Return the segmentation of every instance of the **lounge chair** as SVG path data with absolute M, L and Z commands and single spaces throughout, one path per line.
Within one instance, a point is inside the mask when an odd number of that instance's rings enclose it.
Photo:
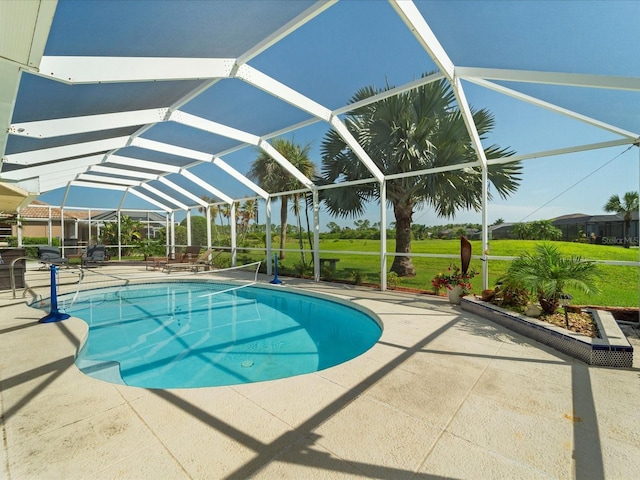
M 189 254 L 185 252 L 182 258 L 186 260 L 178 263 L 167 263 L 162 270 L 167 273 L 171 273 L 172 270 L 177 269 L 183 270 L 187 269 L 196 272 L 201 268 L 205 269 L 210 268 L 214 259 L 223 252 L 221 250 L 214 254 L 214 249 L 208 249 L 192 261 L 187 261 L 187 259 Z M 208 257 L 212 256 L 212 258 Z
M 68 265 L 68 258 L 62 256 L 58 247 L 50 246 L 45 247 L 38 247 L 37 250 L 38 257 L 40 262 L 47 266 L 52 264 L 57 266 Z
M 86 254 L 82 256 L 81 261 L 81 265 L 86 268 L 88 268 L 92 265 L 94 266 L 98 266 L 98 264 L 103 264 L 107 261 L 106 253 L 106 249 L 105 245 L 96 245 L 87 249 Z

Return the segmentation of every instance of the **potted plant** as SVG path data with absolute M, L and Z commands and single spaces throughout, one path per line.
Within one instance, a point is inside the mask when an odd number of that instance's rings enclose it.
M 450 265 L 446 273 L 438 273 L 431 281 L 432 285 L 437 292 L 443 289 L 446 289 L 449 300 L 452 304 L 461 304 L 461 297 L 470 293 L 471 289 L 471 279 L 473 279 L 477 273 L 472 269 L 464 273 L 461 268 L 456 265 Z
M 449 265 L 448 274 L 440 273 L 432 279 L 432 285 L 435 289 L 437 294 L 441 288 L 447 288 L 447 293 L 450 303 L 457 305 L 461 303 L 461 297 L 471 292 L 471 280 L 476 274 L 475 270 L 468 269 L 470 263 L 472 252 L 471 244 L 465 236 L 460 236 L 461 268 L 453 265 Z

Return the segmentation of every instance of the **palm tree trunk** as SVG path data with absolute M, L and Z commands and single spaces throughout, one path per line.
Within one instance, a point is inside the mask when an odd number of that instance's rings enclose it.
M 630 216 L 629 214 L 627 219 L 627 215 L 625 215 L 624 230 L 624 236 L 623 247 L 626 248 L 630 248 L 631 243 L 630 240 L 631 214 Z
M 413 205 L 399 205 L 394 202 L 394 211 L 396 222 L 396 253 L 411 253 L 411 237 L 412 209 Z M 411 257 L 407 256 L 395 256 L 391 269 L 391 271 L 396 273 L 399 277 L 415 276 L 415 269 L 412 263 Z
M 287 219 L 288 207 L 288 196 L 281 196 L 281 206 L 280 219 L 281 223 L 280 230 L 280 248 L 279 259 L 282 260 L 285 258 L 285 254 L 284 250 L 286 242 Z

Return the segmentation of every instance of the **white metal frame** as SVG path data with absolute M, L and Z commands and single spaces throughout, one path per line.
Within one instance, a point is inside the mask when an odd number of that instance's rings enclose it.
M 347 187 L 346 183 L 318 187 L 269 144 L 270 139 L 316 122 L 325 122 L 337 132 L 369 171 L 373 177 L 349 184 L 377 182 L 380 188 L 381 200 L 380 217 L 382 226 L 386 225 L 386 180 L 479 166 L 482 177 L 482 258 L 488 261 L 488 165 L 631 144 L 640 145 L 640 133 L 632 132 L 499 85 L 496 80 L 632 91 L 640 92 L 640 78 L 455 66 L 413 1 L 389 0 L 393 8 L 438 67 L 439 73 L 403 85 L 358 103 L 331 110 L 246 63 L 333 5 L 335 1 L 319 2 L 236 58 L 155 58 L 42 56 L 57 2 L 5 2 L 0 5 L 0 28 L 14 22 L 20 23 L 20 37 L 8 49 L 8 55 L 0 59 L 0 118 L 9 128 L 0 134 L 0 146 L 4 152 L 8 134 L 46 138 L 142 125 L 133 135 L 4 155 L 0 164 L 0 180 L 31 184 L 37 179 L 40 193 L 66 186 L 65 202 L 71 188 L 76 186 L 124 191 L 120 206 L 129 192 L 170 214 L 172 226 L 175 211 L 185 210 L 189 222 L 191 209 L 204 206 L 210 219 L 210 205 L 170 179 L 170 175 L 180 175 L 230 206 L 234 220 L 238 199 L 228 195 L 218 183 L 195 175 L 189 169 L 201 163 L 211 163 L 266 201 L 267 227 L 271 225 L 271 201 L 284 192 L 267 192 L 222 159 L 225 155 L 248 146 L 257 147 L 269 155 L 313 195 L 315 278 L 319 279 L 319 217 L 318 190 Z M 477 161 L 448 168 L 424 170 L 385 176 L 349 131 L 340 116 L 352 109 L 442 78 L 451 84 L 477 156 Z M 619 136 L 619 140 L 567 147 L 488 161 L 466 98 L 463 80 L 585 123 Z M 22 70 L 68 84 L 178 80 L 209 80 L 174 104 L 161 108 L 9 124 Z M 240 80 L 310 115 L 310 119 L 264 136 L 260 136 L 184 112 L 180 108 L 221 81 Z M 161 122 L 172 122 L 234 140 L 238 145 L 224 152 L 205 152 L 148 139 L 143 136 L 150 127 Z M 131 146 L 178 156 L 190 161 L 185 167 L 122 156 L 119 150 Z M 386 237 L 381 227 L 380 267 L 383 289 L 386 283 L 386 256 Z M 235 224 L 232 220 L 232 259 L 236 259 Z M 25 166 L 19 170 L 3 171 L 4 163 Z M 170 194 L 155 187 L 149 182 L 160 182 Z M 268 234 L 266 253 L 271 255 L 272 245 Z M 488 274 L 488 262 L 484 262 L 485 287 Z M 171 245 L 175 244 L 175 232 L 171 232 Z

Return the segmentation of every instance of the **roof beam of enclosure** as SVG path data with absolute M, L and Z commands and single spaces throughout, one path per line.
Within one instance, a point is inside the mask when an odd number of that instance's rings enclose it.
M 634 144 L 635 143 L 634 139 L 621 139 L 617 140 L 596 143 L 569 147 L 526 154 L 512 156 L 489 160 L 488 165 L 510 163 L 537 158 L 561 155 L 606 148 L 611 148 L 621 146 Z
M 463 118 L 478 158 L 481 162 L 484 170 L 486 169 L 487 159 L 465 94 L 460 79 L 456 77 L 455 66 L 431 29 L 413 2 L 406 2 L 390 1 L 393 7 L 421 44 L 450 82 Z
M 379 182 L 385 181 L 383 172 L 379 169 L 357 141 L 351 134 L 345 124 L 336 116 L 332 116 L 330 122 L 331 125 L 370 172 Z
M 60 162 L 51 163 L 44 165 L 35 165 L 30 167 L 8 171 L 0 174 L 0 178 L 11 180 L 18 180 L 32 177 L 45 176 L 53 173 L 74 172 L 78 169 L 78 173 L 85 170 L 92 165 L 102 162 L 105 158 L 104 154 L 98 154 L 85 157 L 71 159 Z
M 209 120 L 181 111 L 175 111 L 170 114 L 169 120 L 194 128 L 236 140 L 245 143 L 257 146 L 260 139 L 258 136 Z
M 179 156 L 204 162 L 210 162 L 213 158 L 211 154 L 187 148 L 147 139 L 138 137 L 131 140 L 131 146 L 133 146 L 169 154 Z
M 228 78 L 236 60 L 232 58 L 201 58 L 113 57 L 69 56 L 43 56 L 40 67 L 40 75 L 52 79 L 69 84 L 86 84 L 124 82 L 140 82 L 164 80 L 183 80 L 217 78 Z
M 219 158 L 214 158 L 209 154 L 194 150 L 145 139 L 137 138 L 132 141 L 132 145 L 176 155 L 205 162 L 210 162 L 216 165 L 261 196 L 265 194 L 268 198 L 268 194 L 251 182 L 242 174 L 231 167 Z M 279 158 L 273 158 L 277 161 L 280 159 L 279 163 L 292 174 L 295 170 L 299 175 L 295 178 L 302 178 L 311 184 L 311 181 L 304 176 L 283 157 L 266 141 L 261 141 L 259 146 L 265 150 L 268 154 Z M 214 187 L 210 186 L 208 187 L 202 187 L 209 189 Z M 214 193 L 217 197 L 222 198 L 218 195 Z M 180 173 L 184 174 L 182 170 Z M 194 181 L 191 177 L 190 180 Z M 225 195 L 229 199 L 231 198 Z M 232 201 L 226 203 L 231 203 Z
M 196 184 L 210 193 L 219 198 L 226 203 L 229 204 L 233 203 L 233 199 L 227 195 L 203 180 L 188 170 L 185 169 L 180 171 L 180 174 L 192 182 Z
M 99 184 L 94 182 L 90 182 L 79 180 L 74 180 L 70 183 L 74 186 L 87 188 L 100 189 L 114 190 L 119 191 L 125 191 L 130 187 L 120 185 L 104 184 Z
M 157 206 L 166 212 L 170 212 L 174 210 L 173 209 L 154 199 L 141 192 L 138 191 L 132 188 L 126 190 L 125 197 L 127 193 L 131 193 L 148 202 L 152 204 Z
M 9 133 L 6 127 L 10 124 L 16 100 L 23 69 L 29 71 L 37 69 L 40 64 L 49 34 L 56 8 L 57 2 L 0 2 L 0 30 L 4 34 L 2 44 L 2 54 L 0 60 L 0 126 L 0 152 L 5 152 Z M 2 165 L 0 159 L 0 171 Z
M 322 119 L 328 122 L 331 116 L 330 110 L 289 87 L 248 65 L 243 65 L 238 68 L 236 77 L 251 85 L 304 111 L 314 116 Z
M 244 175 L 235 169 L 218 157 L 213 160 L 213 164 L 218 167 L 251 190 L 260 196 L 264 199 L 266 199 L 269 197 L 269 193 L 250 180 Z
M 168 113 L 168 108 L 153 109 L 133 111 L 55 119 L 11 124 L 9 131 L 12 135 L 40 138 L 47 138 L 82 133 L 148 124 L 165 121 Z
M 277 98 L 281 99 L 289 104 L 331 124 L 363 163 L 380 182 L 384 175 L 352 136 L 346 127 L 337 116 L 332 115 L 330 110 L 278 81 L 247 65 L 241 65 L 235 76 Z M 297 170 L 286 169 L 307 187 L 311 188 L 315 185 Z M 276 150 L 265 149 L 261 141 L 260 147 L 276 160 L 280 162 L 271 152 Z
M 399 95 L 406 92 L 434 82 L 444 79 L 445 75 L 440 71 L 438 71 L 421 78 L 399 86 L 381 92 L 375 95 L 368 97 L 357 102 L 351 103 L 333 111 L 333 115 L 340 115 L 359 108 L 378 102 L 387 98 Z
M 553 104 L 519 92 L 515 90 L 496 84 L 492 82 L 477 78 L 468 78 L 467 80 L 480 86 L 528 103 L 535 105 L 596 127 L 602 129 L 609 131 L 616 134 L 630 138 L 637 138 L 638 134 L 622 129 L 606 123 Z
M 94 165 L 89 168 L 87 173 L 91 172 L 102 173 L 114 176 L 121 176 L 130 177 L 148 180 L 154 180 L 159 178 L 159 175 L 156 173 L 150 173 L 133 170 L 129 169 L 125 169 L 100 165 Z
M 163 173 L 180 173 L 181 167 L 177 166 L 153 161 L 143 160 L 131 157 L 127 157 L 118 155 L 111 155 L 106 159 L 110 163 L 137 168 L 140 168 Z
M 285 37 L 335 4 L 339 0 L 326 0 L 324 1 L 316 1 L 313 5 L 296 17 L 280 28 L 239 57 L 238 56 L 237 62 L 240 66 L 266 50 Z
M 140 187 L 145 189 L 157 196 L 170 203 L 173 203 L 181 209 L 186 211 L 190 210 L 188 206 L 165 193 L 152 186 L 147 183 L 140 183 Z
M 127 186 L 137 186 L 141 184 L 140 180 L 135 180 L 120 178 L 116 178 L 107 176 L 99 175 L 94 175 L 86 173 L 83 173 L 78 176 L 77 180 L 91 181 L 96 182 L 113 184 Z
M 100 152 L 104 152 L 127 146 L 129 139 L 128 135 L 107 139 L 49 148 L 11 154 L 4 157 L 4 162 L 21 165 L 34 165 L 51 161 L 56 160 L 94 154 Z
M 577 87 L 640 91 L 640 78 L 615 76 L 569 73 L 503 69 L 468 67 L 456 66 L 455 70 L 458 77 L 466 79 L 481 78 L 487 80 L 495 80 L 528 83 L 546 84 Z
M 266 140 L 262 140 L 259 144 L 260 148 L 278 163 L 290 174 L 308 188 L 312 188 L 314 184 L 310 179 L 303 174 L 295 167 L 279 152 L 270 144 Z
M 204 207 L 208 205 L 208 203 L 202 199 L 178 185 L 164 177 L 158 177 L 158 180 L 162 183 L 198 204 L 199 205 Z

